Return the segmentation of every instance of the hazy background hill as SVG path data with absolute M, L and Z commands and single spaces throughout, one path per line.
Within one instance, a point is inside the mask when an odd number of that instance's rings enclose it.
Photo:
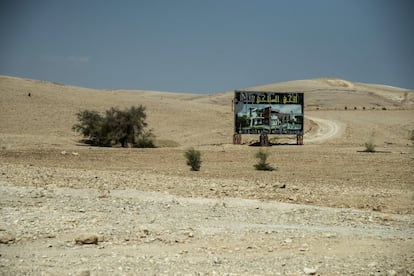
M 305 97 L 306 108 L 317 107 L 324 109 L 340 109 L 346 106 L 351 108 L 356 107 L 361 108 L 365 106 L 367 108 L 379 107 L 396 108 L 404 108 L 413 104 L 414 99 L 414 95 L 413 91 L 390 86 L 350 82 L 345 80 L 333 78 L 319 78 L 321 79 L 299 80 L 286 82 L 276 83 L 248 88 L 254 90 L 260 90 L 298 92 L 305 92 Z

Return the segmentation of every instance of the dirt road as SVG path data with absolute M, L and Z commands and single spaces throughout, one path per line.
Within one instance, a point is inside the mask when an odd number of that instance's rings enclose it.
M 304 139 L 305 142 L 312 142 L 310 143 L 318 142 L 322 142 L 339 136 L 343 133 L 345 125 L 344 127 L 343 124 L 332 120 L 323 119 L 314 117 L 312 117 L 307 116 L 305 117 L 315 123 L 318 127 L 317 131 L 310 134 L 305 134 Z

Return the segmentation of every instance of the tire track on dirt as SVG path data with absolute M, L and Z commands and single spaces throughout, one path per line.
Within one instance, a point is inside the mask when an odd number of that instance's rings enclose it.
M 306 142 L 320 142 L 332 139 L 337 137 L 341 135 L 344 128 L 340 126 L 340 124 L 334 121 L 330 120 L 313 117 L 306 116 L 306 118 L 307 118 L 316 124 L 317 124 L 318 128 L 316 132 L 317 133 L 311 134 L 307 133 L 304 138 Z

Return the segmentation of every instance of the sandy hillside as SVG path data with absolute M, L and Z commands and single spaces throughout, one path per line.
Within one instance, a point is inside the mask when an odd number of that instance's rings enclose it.
M 85 109 L 103 111 L 113 106 L 122 108 L 134 105 L 144 105 L 147 109 L 148 121 L 161 143 L 170 141 L 184 146 L 228 143 L 233 132 L 233 119 L 231 105 L 233 92 L 209 95 L 183 94 L 151 91 L 97 90 L 68 86 L 47 82 L 1 76 L 0 80 L 1 106 L 0 130 L 3 135 L 8 136 L 17 144 L 18 138 L 29 140 L 30 144 L 59 145 L 73 145 L 79 138 L 70 128 L 76 121 L 75 113 Z M 315 79 L 313 80 L 295 81 L 248 88 L 246 90 L 280 91 L 296 91 L 305 93 L 305 112 L 317 110 L 342 110 L 346 107 L 351 110 L 356 109 L 360 111 L 364 108 L 371 111 L 385 108 L 389 110 L 412 110 L 403 113 L 402 117 L 403 131 L 408 131 L 413 125 L 408 118 L 413 109 L 414 97 L 413 91 L 383 86 L 354 83 L 337 79 Z M 366 112 L 364 116 L 358 117 L 375 117 L 380 113 Z M 308 123 L 306 128 L 311 129 L 312 124 Z M 343 117 L 344 113 L 336 112 Z M 350 112 L 351 117 L 356 116 Z M 31 97 L 26 96 L 31 92 Z
M 252 90 L 305 93 L 305 145 L 297 146 L 294 139 L 276 139 L 281 144 L 266 148 L 270 155 L 268 162 L 277 169 L 269 172 L 254 171 L 256 147 L 232 144 L 233 124 L 232 91 L 208 95 L 135 90 L 96 90 L 34 80 L 0 76 L 0 258 L 0 275 L 26 274 L 31 275 L 89 275 L 207 274 L 264 275 L 414 275 L 414 152 L 410 134 L 414 129 L 414 91 L 381 85 L 354 83 L 345 80 L 328 78 L 293 81 L 246 88 Z M 146 106 L 149 126 L 157 137 L 158 149 L 95 148 L 82 144 L 80 136 L 71 130 L 78 111 L 86 109 L 101 111 L 114 107 L 126 108 L 133 105 Z M 203 163 L 200 172 L 191 172 L 185 162 L 183 151 L 192 146 L 201 151 Z M 97 239 L 92 245 L 83 245 L 78 236 L 85 233 Z M 362 153 L 365 142 L 374 142 L 377 153 Z M 245 135 L 242 140 L 247 143 L 259 137 Z

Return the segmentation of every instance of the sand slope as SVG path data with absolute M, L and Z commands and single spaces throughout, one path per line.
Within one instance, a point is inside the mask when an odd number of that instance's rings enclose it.
M 378 85 L 355 83 L 338 79 L 314 79 L 271 84 L 245 89 L 305 93 L 305 145 L 297 146 L 294 139 L 279 139 L 284 144 L 263 149 L 269 153 L 268 162 L 277 169 L 270 172 L 254 171 L 256 147 L 232 144 L 233 124 L 232 91 L 208 95 L 171 93 L 154 91 L 96 90 L 0 75 L 0 274 L 9 275 L 181 275 L 185 274 L 278 275 L 414 275 L 413 225 L 414 221 L 414 152 L 409 133 L 414 130 L 414 116 L 413 91 Z M 147 108 L 148 122 L 156 135 L 159 148 L 151 149 L 90 147 L 79 142 L 82 137 L 71 130 L 78 111 L 85 109 L 103 111 L 115 106 L 122 108 L 142 104 Z M 183 156 L 184 150 L 191 146 L 201 151 L 203 164 L 199 172 L 190 171 Z M 98 244 L 82 245 L 75 241 L 85 234 L 96 238 Z M 377 153 L 362 153 L 365 142 L 375 142 Z M 259 137 L 245 135 L 243 139 L 246 143 Z
M 85 109 L 103 111 L 114 106 L 122 108 L 134 105 L 144 105 L 147 109 L 149 127 L 153 129 L 159 140 L 165 144 L 194 145 L 229 143 L 233 132 L 233 115 L 231 103 L 234 92 L 226 92 L 208 95 L 169 93 L 152 91 L 98 90 L 62 85 L 48 82 L 0 76 L 0 130 L 3 140 L 9 138 L 4 146 L 11 145 L 18 142 L 49 145 L 68 145 L 76 143 L 79 138 L 70 128 L 76 121 L 75 113 Z M 346 107 L 350 110 L 357 109 L 361 111 L 364 106 L 366 110 L 409 110 L 401 116 L 406 118 L 405 122 L 401 122 L 405 132 L 412 126 L 412 122 L 408 118 L 412 113 L 414 102 L 414 92 L 392 87 L 355 83 L 337 79 L 314 79 L 272 84 L 246 89 L 251 90 L 305 92 L 305 115 L 311 115 L 313 110 L 342 110 Z M 346 121 L 349 113 L 334 112 L 334 117 L 339 114 Z M 375 117 L 380 113 L 367 113 L 360 117 Z M 305 126 L 310 130 L 312 123 Z M 353 113 L 350 119 L 354 120 Z

